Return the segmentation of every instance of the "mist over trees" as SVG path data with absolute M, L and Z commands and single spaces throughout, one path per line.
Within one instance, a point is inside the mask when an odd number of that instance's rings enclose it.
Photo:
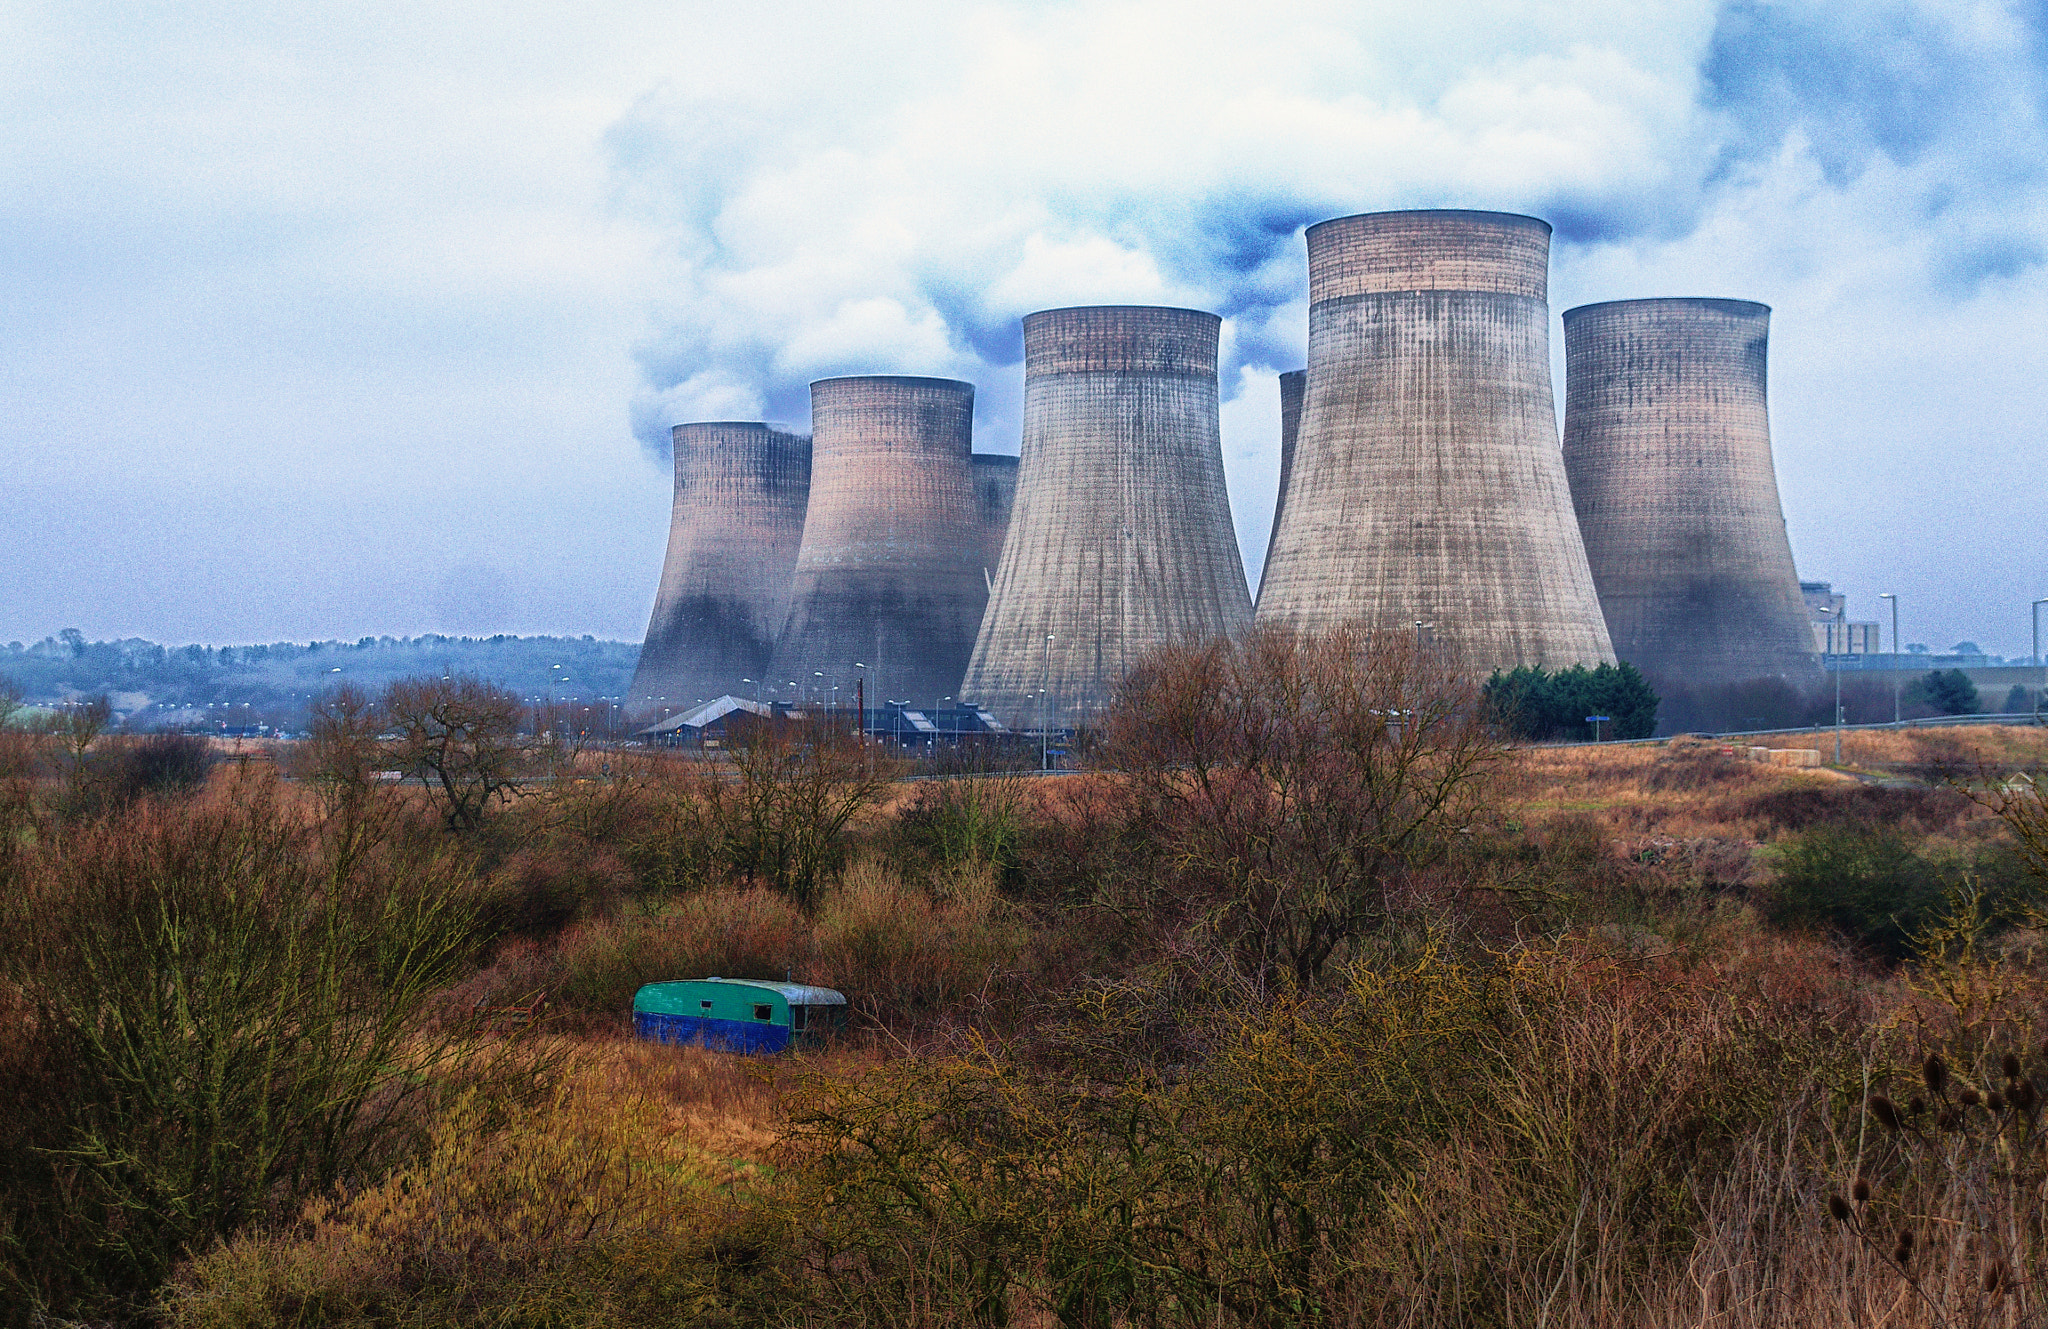
M 453 637 L 431 634 L 414 637 L 363 637 L 358 640 L 219 646 L 166 646 L 136 638 L 90 642 L 75 628 L 27 646 L 17 641 L 0 645 L 0 671 L 30 703 L 104 694 L 137 727 L 184 728 L 216 721 L 234 725 L 263 724 L 292 729 L 303 728 L 312 701 L 343 682 L 376 694 L 400 678 L 471 675 L 525 697 L 565 700 L 624 696 L 638 658 L 638 644 L 584 637 Z

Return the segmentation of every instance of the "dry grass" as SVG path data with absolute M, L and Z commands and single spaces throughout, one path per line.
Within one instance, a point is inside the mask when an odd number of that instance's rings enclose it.
M 1758 843 L 1823 818 L 1911 821 L 1923 832 L 1950 833 L 1967 824 L 1987 825 L 1993 818 L 1948 784 L 2048 758 L 2048 732 L 1984 726 L 1980 728 L 1855 734 L 1845 745 L 1845 770 L 1789 768 L 1743 760 L 1734 745 L 1683 739 L 1655 745 L 1528 748 L 1518 752 L 1503 778 L 1501 803 L 1538 822 L 1569 814 L 1587 816 L 1619 840 L 1654 838 L 1682 842 L 1718 840 Z M 1922 788 L 1879 789 L 1850 772 L 1887 770 L 1921 777 Z M 1795 736 L 1768 744 L 1777 748 L 1808 745 Z

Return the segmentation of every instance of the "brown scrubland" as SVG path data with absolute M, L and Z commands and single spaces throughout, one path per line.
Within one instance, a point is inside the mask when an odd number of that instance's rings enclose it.
M 1340 633 L 1167 651 L 1132 676 L 1075 775 L 916 780 L 847 738 L 762 728 L 729 757 L 572 749 L 525 733 L 481 684 L 330 698 L 310 740 L 267 761 L 199 760 L 116 735 L 0 737 L 0 1325 L 653 1325 L 2008 1326 L 2048 1322 L 2048 819 L 2037 791 L 2048 730 L 1988 727 L 1848 733 L 1840 767 L 1780 767 L 1714 741 L 1511 749 L 1463 688 L 1418 670 L 1401 643 Z M 815 1054 L 752 1059 L 634 1041 L 629 1007 L 642 982 L 712 974 L 819 982 L 849 996 L 848 1036 Z M 548 1006 L 531 1026 L 494 1016 L 540 994 Z M 1834 752 L 1830 731 L 1770 743 Z

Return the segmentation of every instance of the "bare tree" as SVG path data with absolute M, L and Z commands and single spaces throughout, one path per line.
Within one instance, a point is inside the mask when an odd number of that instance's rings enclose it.
M 90 750 L 106 731 L 112 718 L 109 699 L 103 693 L 65 706 L 42 722 L 40 731 L 54 751 L 65 785 L 65 805 L 70 816 L 86 815 L 95 805 L 92 767 L 89 761 Z
M 11 679 L 0 675 L 0 731 L 10 727 L 13 716 L 23 708 L 23 694 L 20 686 Z
M 1132 673 L 1110 712 L 1104 757 L 1127 776 L 1176 867 L 1175 894 L 1255 979 L 1268 983 L 1285 971 L 1302 983 L 1312 983 L 1342 945 L 1388 919 L 1394 891 L 1409 874 L 1440 861 L 1478 811 L 1486 775 L 1504 751 L 1484 722 L 1476 689 L 1417 658 L 1407 633 L 1377 634 L 1347 628 L 1314 637 L 1261 628 L 1242 639 L 1164 649 Z
M 704 787 L 723 838 L 729 863 L 746 881 L 763 883 L 789 896 L 804 911 L 815 907 L 825 883 L 837 877 L 845 862 L 849 822 L 879 799 L 894 771 L 876 760 L 859 738 L 832 724 L 772 721 L 750 726 L 733 752 L 736 780 L 707 782 Z
M 403 679 L 388 686 L 380 707 L 392 734 L 390 751 L 397 767 L 424 780 L 450 831 L 467 832 L 479 828 L 493 801 L 505 802 L 518 795 L 529 776 L 533 757 L 521 734 L 522 705 L 516 694 L 473 677 Z
M 381 736 L 385 726 L 383 715 L 367 693 L 351 684 L 342 684 L 323 695 L 311 708 L 308 739 L 295 754 L 295 774 L 317 788 L 330 814 L 365 796 L 374 785 L 379 770 L 387 768 L 391 760 Z

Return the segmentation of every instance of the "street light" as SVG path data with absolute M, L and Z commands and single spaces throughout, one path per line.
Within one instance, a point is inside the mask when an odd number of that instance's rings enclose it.
M 1888 593 L 1881 593 L 1878 598 L 1891 601 L 1893 624 L 1893 648 L 1892 670 L 1894 677 L 1894 726 L 1901 724 L 1901 690 L 1900 663 L 1902 647 L 1899 635 L 1898 616 L 1898 598 L 1896 594 Z
M 1049 649 L 1055 634 L 1047 634 L 1044 639 L 1042 659 L 1042 679 L 1040 715 L 1041 743 L 1041 772 L 1049 770 Z
M 1841 662 L 1838 658 L 1835 662 L 1835 766 L 1841 766 Z
M 2040 607 L 2048 602 L 2048 598 L 2033 600 L 2031 607 L 2033 626 L 2033 662 L 2036 668 L 2043 668 L 2043 660 L 2040 641 L 2041 633 Z M 2044 668 L 2042 682 L 2036 689 L 2034 711 L 2038 715 L 2042 709 L 2042 692 L 2048 689 L 2048 668 Z
M 1423 632 L 1426 627 L 1432 629 L 1436 626 L 1434 622 L 1427 622 L 1415 619 L 1414 624 L 1416 635 L 1416 653 L 1419 660 L 1423 650 Z

